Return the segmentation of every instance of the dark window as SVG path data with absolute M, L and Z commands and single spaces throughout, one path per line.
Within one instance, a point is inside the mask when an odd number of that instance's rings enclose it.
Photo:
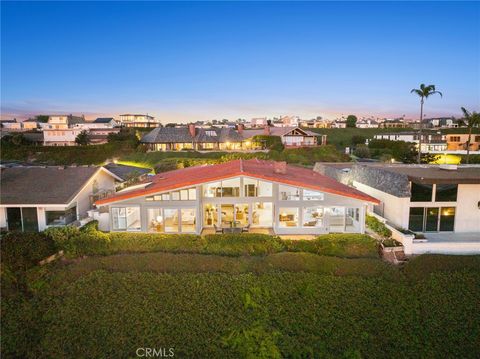
M 22 208 L 23 226 L 23 230 L 26 231 L 38 231 L 38 229 L 37 208 Z
M 76 217 L 76 207 L 73 207 L 65 211 L 46 211 L 46 224 L 50 226 L 61 225 L 65 225 L 75 221 Z
M 413 231 L 423 231 L 424 207 L 412 207 L 411 209 L 410 207 L 409 222 L 409 229 Z
M 411 194 L 411 201 L 414 202 L 428 202 L 432 201 L 432 197 L 433 185 L 431 184 L 421 184 L 413 182 L 412 181 Z
M 440 219 L 440 231 L 454 231 L 455 211 L 455 207 L 443 207 L 441 208 Z
M 425 231 L 438 231 L 438 224 L 439 208 L 427 208 L 426 210 Z
M 11 231 L 22 231 L 22 220 L 21 209 L 19 208 L 7 208 L 7 218 L 8 230 Z
M 457 184 L 437 184 L 436 187 L 436 194 L 435 201 L 438 202 L 455 202 L 457 199 L 457 188 L 458 188 Z

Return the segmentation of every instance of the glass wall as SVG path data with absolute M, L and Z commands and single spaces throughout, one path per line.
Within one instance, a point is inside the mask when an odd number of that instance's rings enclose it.
M 411 189 L 411 201 L 414 202 L 428 202 L 432 201 L 432 197 L 433 185 L 431 184 L 423 184 L 412 182 Z
M 121 207 L 119 208 L 112 208 L 112 222 L 113 226 L 112 226 L 114 230 L 139 231 L 141 229 L 140 214 L 140 207 Z
M 329 222 L 330 230 L 332 231 L 336 231 L 343 232 L 345 229 L 345 208 L 343 207 L 331 207 L 333 208 L 329 208 Z
M 456 184 L 436 184 L 436 190 L 435 201 L 438 202 L 453 202 L 457 201 L 457 195 L 458 185 Z
M 204 225 L 206 226 L 210 226 L 217 225 L 218 227 L 218 210 L 219 206 L 214 204 L 205 204 L 204 207 Z
M 441 208 L 440 217 L 440 231 L 454 231 L 455 213 L 455 207 L 443 207 Z
M 240 178 L 234 178 L 219 182 L 215 182 L 204 185 L 203 188 L 204 196 L 209 198 L 216 197 L 239 197 L 240 193 Z
M 247 204 L 235 204 L 235 220 L 240 226 L 244 226 L 248 225 L 249 221 L 249 205 Z
M 252 226 L 263 227 L 273 227 L 273 204 L 270 202 L 255 202 L 252 206 Z
M 303 210 L 303 226 L 306 227 L 323 227 L 324 225 L 324 211 L 323 207 L 305 207 Z
M 258 180 L 246 177 L 244 179 L 244 195 L 247 197 L 271 197 L 273 194 L 273 187 L 272 183 Z
M 425 231 L 438 231 L 438 224 L 439 208 L 426 208 L 425 227 Z
M 164 226 L 163 216 L 162 209 L 156 208 L 154 209 L 148 209 L 147 213 L 148 217 L 148 231 L 155 232 L 163 233 L 165 231 Z
M 174 191 L 166 193 L 146 197 L 146 201 L 168 201 L 170 200 L 175 201 L 179 201 L 196 200 L 197 196 L 196 195 L 196 188 L 189 188 L 187 189 L 183 189 L 178 191 Z
M 164 220 L 165 232 L 170 233 L 176 233 L 180 230 L 178 228 L 179 223 L 178 218 L 178 209 L 164 209 Z
M 312 191 L 310 190 L 304 189 L 303 194 L 303 199 L 306 200 L 324 200 L 324 193 L 316 191 Z
M 195 209 L 193 208 L 190 208 L 186 209 L 182 209 L 180 210 L 181 218 L 181 232 L 184 233 L 191 233 L 195 232 L 195 226 L 196 220 Z
M 287 186 L 283 185 L 279 185 L 279 199 L 282 200 L 300 200 L 300 189 L 295 187 Z
M 413 231 L 423 231 L 424 213 L 424 208 L 422 207 L 412 207 L 410 208 L 409 219 L 409 229 Z
M 299 209 L 297 208 L 280 208 L 279 211 L 279 227 L 287 228 L 294 227 L 298 227 L 298 217 Z

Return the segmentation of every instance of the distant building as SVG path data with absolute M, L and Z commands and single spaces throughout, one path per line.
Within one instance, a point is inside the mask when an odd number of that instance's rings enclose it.
M 410 127 L 407 125 L 409 124 L 404 121 L 400 119 L 396 119 L 390 120 L 387 119 L 382 122 L 379 123 L 378 127 L 381 128 L 405 128 Z
M 250 126 L 253 128 L 260 127 L 262 128 L 266 126 L 267 124 L 267 118 L 265 117 L 261 117 L 263 118 L 252 118 L 250 122 Z
M 22 127 L 21 122 L 17 122 L 16 118 L 12 120 L 4 120 L 0 121 L 2 131 L 21 131 Z
M 356 122 L 356 127 L 359 128 L 377 128 L 379 127 L 379 123 L 376 121 L 372 119 L 363 119 Z
M 122 126 L 129 127 L 138 127 L 147 128 L 156 127 L 160 126 L 160 121 L 156 120 L 155 117 L 151 116 L 147 114 L 121 114 L 120 117 L 120 122 Z
M 344 120 L 336 120 L 331 124 L 331 128 L 346 128 L 347 126 L 347 122 Z
M 85 119 L 84 116 L 74 116 L 70 114 L 71 115 L 55 115 L 49 116 L 48 123 L 48 125 L 44 128 L 47 129 L 67 129 L 72 128 L 76 125 L 78 124 L 85 123 Z
M 446 134 L 447 149 L 451 151 L 465 151 L 466 154 L 467 147 L 468 134 Z M 480 134 L 472 134 L 470 144 L 470 151 L 480 151 Z
M 300 124 L 301 127 L 308 128 L 329 128 L 332 126 L 332 122 L 330 121 L 325 120 L 321 119 L 311 119 L 313 120 L 303 121 Z
M 445 139 L 445 135 L 433 132 L 426 132 L 422 133 L 422 138 L 421 153 L 428 153 L 443 152 L 447 150 L 447 144 Z M 420 136 L 418 131 L 406 131 L 405 132 L 401 132 L 383 133 L 375 135 L 373 138 L 379 140 L 402 141 L 414 143 L 416 144 L 418 149 L 419 140 Z

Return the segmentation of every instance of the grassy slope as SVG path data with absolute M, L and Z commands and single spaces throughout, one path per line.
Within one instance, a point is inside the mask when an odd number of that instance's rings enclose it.
M 478 357 L 480 324 L 478 301 L 480 294 L 480 257 L 423 256 L 415 259 L 401 272 L 375 259 L 345 259 L 301 253 L 282 253 L 259 257 L 225 257 L 189 254 L 151 253 L 103 257 L 94 257 L 66 266 L 57 266 L 50 269 L 51 275 L 36 275 L 31 284 L 34 295 L 30 300 L 20 302 L 4 296 L 2 304 L 3 353 L 23 357 L 134 357 L 136 348 L 143 346 L 158 347 L 174 347 L 176 357 L 201 357 L 222 358 L 251 356 L 260 357 L 259 348 L 263 346 L 270 353 L 280 352 L 282 356 L 415 358 L 420 357 Z

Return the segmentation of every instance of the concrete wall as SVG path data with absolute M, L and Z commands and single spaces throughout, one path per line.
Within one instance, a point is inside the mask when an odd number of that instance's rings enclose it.
M 355 188 L 380 200 L 381 202 L 380 206 L 375 206 L 374 212 L 388 220 L 392 224 L 400 228 L 408 229 L 410 199 L 408 198 L 398 197 L 371 187 L 361 183 L 354 181 L 353 184 Z
M 455 217 L 455 232 L 478 232 L 480 238 L 480 211 L 479 207 L 480 199 L 480 184 L 465 184 L 463 185 L 458 185 L 457 201 L 457 205 Z

